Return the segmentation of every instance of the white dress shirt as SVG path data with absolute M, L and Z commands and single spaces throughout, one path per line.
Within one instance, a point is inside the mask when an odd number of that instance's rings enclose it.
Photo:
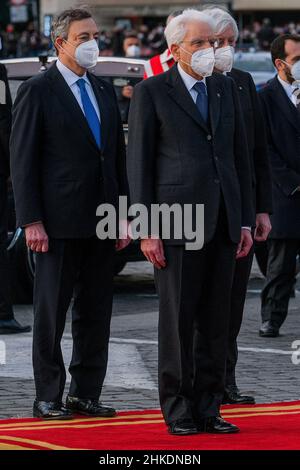
M 293 85 L 283 80 L 282 79 L 278 74 L 277 76 L 278 80 L 283 87 L 288 97 L 295 106 L 296 108 L 297 104 L 297 96 L 294 94 L 295 90 L 299 90 L 299 87 Z
M 82 76 L 79 76 L 67 67 L 58 59 L 56 65 L 59 71 L 62 75 L 75 97 L 83 113 L 85 114 L 84 109 L 82 102 L 80 90 L 78 85 L 76 82 L 80 79 L 84 79 L 86 83 L 86 89 L 89 97 L 94 107 L 100 122 L 101 122 L 100 112 L 97 100 L 94 93 L 93 89 L 89 80 L 86 73 Z
M 183 69 L 178 62 L 177 68 L 178 66 L 178 71 L 183 81 L 193 100 L 195 104 L 196 103 L 198 92 L 193 88 L 195 84 L 199 82 L 203 82 L 206 88 L 206 80 L 204 77 L 202 80 L 198 80 L 193 77 L 183 70 Z

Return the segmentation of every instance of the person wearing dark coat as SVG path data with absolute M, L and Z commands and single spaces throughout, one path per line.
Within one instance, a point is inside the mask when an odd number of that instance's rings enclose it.
M 222 73 L 233 79 L 237 87 L 242 110 L 242 115 L 245 125 L 250 161 L 250 168 L 253 193 L 253 209 L 256 215 L 256 222 L 253 234 L 255 240 L 261 242 L 266 240 L 271 228 L 269 215 L 272 211 L 272 190 L 271 173 L 263 115 L 253 79 L 249 73 L 233 68 L 234 52 L 239 33 L 235 20 L 229 13 L 220 8 L 207 8 L 205 12 L 214 19 L 216 37 L 218 41 L 218 46 L 215 52 L 216 61 L 215 68 L 216 73 Z M 238 404 L 255 404 L 255 397 L 240 393 L 237 385 L 236 374 L 236 367 L 238 359 L 238 351 L 237 340 L 241 327 L 248 283 L 254 256 L 254 246 L 248 256 L 237 261 L 234 274 L 231 298 L 231 310 L 226 371 L 226 388 L 223 403 Z
M 270 155 L 273 181 L 273 190 L 274 210 L 271 218 L 272 228 L 268 245 L 268 259 L 266 281 L 262 294 L 261 312 L 262 322 L 259 334 L 264 337 L 275 337 L 279 335 L 279 331 L 287 316 L 290 296 L 293 290 L 297 256 L 300 252 L 300 115 L 299 84 L 300 76 L 299 72 L 300 64 L 300 35 L 292 35 L 286 34 L 275 39 L 271 47 L 272 59 L 278 73 L 259 94 L 267 129 L 268 150 Z
M 10 174 L 9 155 L 9 142 L 11 127 L 11 114 L 12 102 L 7 75 L 6 69 L 4 65 L 0 63 L 0 334 L 8 334 L 25 333 L 31 330 L 31 326 L 22 326 L 14 317 L 11 295 L 10 276 L 9 261 L 7 251 L 8 212 L 8 179 Z
M 177 64 L 165 73 L 150 78 L 136 85 L 129 115 L 129 137 L 127 163 L 131 203 L 145 205 L 150 211 L 153 204 L 179 205 L 184 211 L 185 204 L 204 204 L 204 247 L 191 252 L 185 245 L 186 237 L 152 237 L 149 232 L 141 242 L 141 248 L 146 257 L 155 267 L 155 280 L 160 300 L 159 313 L 159 390 L 161 407 L 169 432 L 176 435 L 194 434 L 198 432 L 219 433 L 236 433 L 238 428 L 220 418 L 220 407 L 224 392 L 226 355 L 230 312 L 230 295 L 236 257 L 246 257 L 252 245 L 250 228 L 254 222 L 251 180 L 246 138 L 237 89 L 232 79 L 221 75 L 211 76 L 214 61 L 212 21 L 203 12 L 188 9 L 170 22 L 166 29 L 168 44 Z M 192 54 L 203 56 L 212 57 L 212 69 L 206 70 L 204 61 L 191 59 Z

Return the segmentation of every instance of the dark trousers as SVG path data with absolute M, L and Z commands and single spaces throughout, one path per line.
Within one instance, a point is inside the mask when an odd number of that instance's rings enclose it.
M 237 387 L 235 373 L 238 356 L 238 351 L 237 340 L 241 327 L 248 283 L 254 256 L 254 249 L 252 248 L 248 256 L 240 259 L 236 262 L 232 287 L 231 298 L 230 321 L 229 328 L 228 346 L 226 368 L 226 387 Z
M 106 372 L 112 306 L 113 284 L 113 270 L 115 247 L 115 241 L 102 241 L 95 237 L 90 239 L 68 240 L 51 239 L 49 252 L 44 254 L 37 254 L 36 263 L 36 273 L 34 289 L 34 321 L 33 344 L 33 362 L 37 399 L 43 401 L 61 401 L 65 385 L 66 375 L 61 348 L 61 341 L 65 325 L 67 311 L 73 295 L 72 322 L 73 352 L 69 371 L 72 378 L 69 392 L 71 396 L 75 396 L 80 398 L 99 399 Z
M 0 175 L 0 320 L 8 320 L 14 318 L 13 311 L 10 296 L 10 272 L 8 263 L 7 244 L 7 197 L 8 199 L 7 190 L 7 179 L 4 175 Z
M 296 263 L 296 258 L 300 251 L 300 240 L 296 239 L 272 239 L 268 241 L 268 259 L 266 281 L 261 297 L 262 301 L 261 310 L 262 322 L 271 321 L 279 329 L 288 315 L 288 310 L 289 300 L 294 287 Z
M 229 240 L 226 213 L 222 209 L 214 239 L 208 243 L 200 251 L 186 251 L 184 246 L 165 246 L 166 268 L 159 270 L 155 269 L 155 277 L 159 298 L 159 391 L 161 407 L 166 423 L 188 418 L 198 420 L 205 417 L 218 415 L 224 391 L 226 354 L 227 349 L 230 306 L 230 295 L 235 261 L 236 245 Z

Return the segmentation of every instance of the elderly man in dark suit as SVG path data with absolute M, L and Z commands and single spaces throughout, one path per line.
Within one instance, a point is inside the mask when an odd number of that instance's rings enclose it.
M 9 165 L 9 139 L 11 128 L 11 111 L 12 103 L 7 75 L 4 65 L 0 64 L 0 334 L 12 334 L 30 332 L 31 326 L 21 326 L 19 322 L 15 319 L 11 302 L 10 293 L 10 283 L 9 262 L 7 252 L 7 204 L 8 196 L 7 191 L 8 189 L 7 182 L 10 170 Z
M 186 10 L 170 22 L 165 31 L 168 45 L 177 63 L 170 71 L 137 84 L 133 97 L 129 120 L 128 174 L 130 186 L 131 202 L 143 204 L 150 210 L 152 204 L 177 204 L 184 209 L 184 204 L 190 204 L 194 209 L 197 204 L 204 204 L 204 247 L 196 251 L 185 249 L 185 238 L 172 237 L 163 240 L 150 231 L 141 242 L 141 248 L 147 258 L 155 267 L 155 277 L 160 300 L 159 325 L 159 389 L 162 411 L 170 433 L 176 435 L 194 434 L 198 432 L 219 433 L 237 433 L 238 428 L 223 420 L 219 413 L 224 391 L 224 374 L 228 336 L 230 295 L 236 255 L 240 257 L 247 255 L 252 245 L 250 228 L 253 223 L 253 216 L 250 172 L 245 134 L 237 90 L 233 81 L 221 75 L 210 77 L 214 66 L 214 42 L 213 23 L 207 15 L 195 10 Z M 193 350 L 195 334 L 200 347 Z
M 249 73 L 233 68 L 234 52 L 239 33 L 236 23 L 232 16 L 222 8 L 206 8 L 205 11 L 214 21 L 215 32 L 218 40 L 218 47 L 215 52 L 216 58 L 215 71 L 231 77 L 237 85 L 246 130 L 249 153 L 253 193 L 253 207 L 256 214 L 254 237 L 257 242 L 266 241 L 271 229 L 270 219 L 269 215 L 272 211 L 272 189 L 271 174 L 263 115 L 253 80 Z M 227 360 L 226 369 L 226 389 L 223 402 L 234 404 L 255 404 L 254 397 L 241 394 L 237 386 L 236 377 L 236 368 L 238 357 L 237 339 L 241 326 L 248 282 L 253 260 L 254 249 L 252 248 L 248 256 L 237 261 L 235 269 L 231 300 L 231 311 Z
M 279 335 L 279 330 L 287 315 L 290 295 L 293 289 L 296 263 L 296 258 L 300 251 L 300 108 L 300 92 L 299 88 L 300 78 L 300 35 L 287 35 L 276 38 L 272 44 L 271 49 L 272 59 L 278 73 L 259 94 L 261 101 L 267 129 L 268 146 L 271 162 L 273 181 L 274 212 L 271 218 L 272 228 L 270 236 L 266 283 L 262 293 L 262 304 L 261 308 L 262 324 L 259 334 L 264 337 L 275 337 Z
M 16 203 L 17 225 L 25 228 L 27 244 L 36 254 L 36 273 L 34 291 L 34 312 L 33 363 L 37 396 L 34 405 L 34 416 L 46 419 L 70 419 L 73 412 L 91 416 L 111 417 L 115 415 L 115 409 L 101 405 L 99 398 L 106 371 L 111 313 L 114 257 L 116 241 L 99 239 L 96 235 L 96 209 L 103 201 L 117 208 L 119 195 L 127 195 L 124 134 L 113 86 L 86 71 L 96 65 L 99 52 L 97 42 L 99 30 L 90 13 L 82 8 L 64 11 L 53 24 L 53 40 L 58 53 L 58 61 L 46 72 L 29 80 L 20 87 L 14 107 L 11 146 L 12 177 Z M 72 315 L 73 354 L 69 370 L 72 378 L 65 408 L 62 403 L 66 377 L 60 342 L 64 331 L 66 313 L 73 296 Z M 117 249 L 127 245 L 128 239 L 117 240 Z

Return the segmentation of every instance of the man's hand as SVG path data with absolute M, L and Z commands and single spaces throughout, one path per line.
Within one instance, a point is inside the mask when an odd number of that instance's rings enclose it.
M 123 86 L 122 92 L 122 96 L 128 99 L 131 99 L 133 95 L 133 86 L 128 85 L 124 87 Z
M 265 213 L 260 213 L 256 215 L 256 227 L 254 237 L 257 242 L 262 242 L 266 241 L 270 232 L 272 228 L 270 220 L 269 214 Z
M 27 245 L 32 251 L 46 253 L 49 249 L 49 241 L 48 236 L 45 230 L 43 223 L 37 223 L 35 224 L 29 225 L 25 227 L 25 231 L 26 243 Z
M 253 244 L 253 240 L 252 238 L 251 231 L 247 229 L 242 229 L 241 235 L 241 239 L 239 244 L 238 247 L 236 259 L 239 259 L 247 256 Z
M 165 260 L 163 244 L 162 240 L 158 239 L 145 239 L 141 241 L 141 249 L 143 253 L 149 262 L 151 262 L 157 269 L 161 269 L 165 267 L 166 267 L 166 260 Z

